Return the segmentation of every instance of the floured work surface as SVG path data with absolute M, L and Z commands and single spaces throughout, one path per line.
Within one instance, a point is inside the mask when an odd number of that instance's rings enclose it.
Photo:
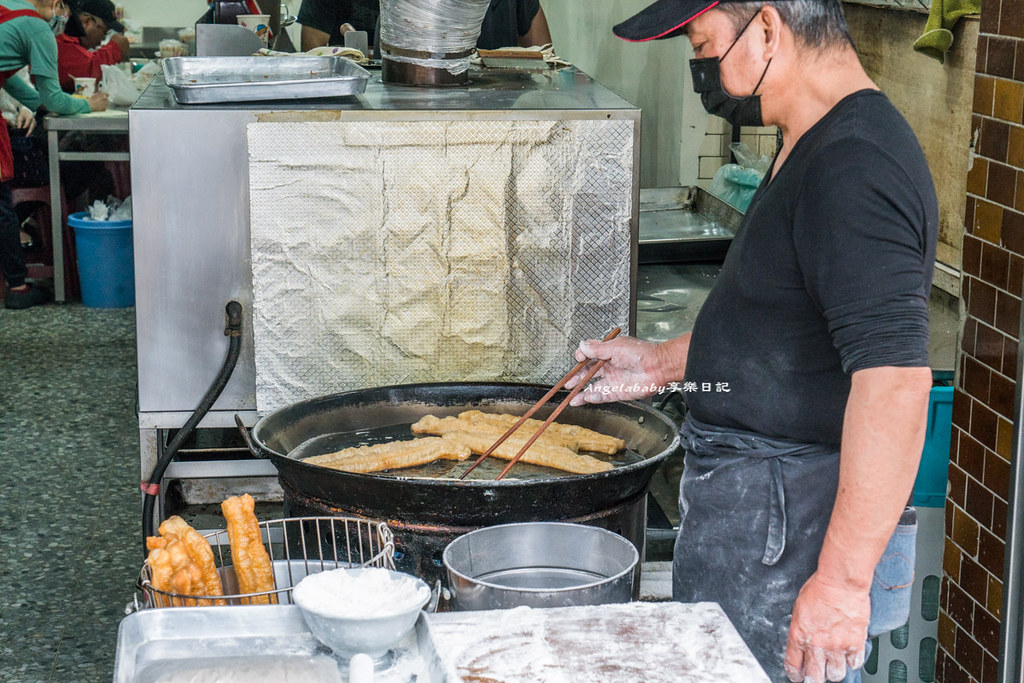
M 354 389 L 429 381 L 530 381 L 550 385 L 565 374 L 579 339 L 598 337 L 629 321 L 634 122 L 617 120 L 532 121 L 446 121 L 257 122 L 248 125 L 257 410 L 263 414 L 302 399 Z
M 735 681 L 758 683 L 770 681 L 717 603 L 639 603 L 546 609 L 517 608 L 512 610 L 432 614 L 427 617 L 437 653 L 446 668 L 448 682 L 541 683 L 621 683 L 625 681 L 684 683 Z

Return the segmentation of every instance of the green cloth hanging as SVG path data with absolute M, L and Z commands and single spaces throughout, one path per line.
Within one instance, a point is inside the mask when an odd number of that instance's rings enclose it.
M 931 10 L 926 24 L 924 33 L 914 42 L 913 49 L 936 59 L 944 64 L 945 55 L 951 48 L 954 37 L 952 30 L 960 19 L 964 16 L 981 13 L 981 0 L 932 0 Z

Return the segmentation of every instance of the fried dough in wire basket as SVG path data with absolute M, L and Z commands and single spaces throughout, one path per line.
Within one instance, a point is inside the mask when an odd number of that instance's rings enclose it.
M 179 577 L 178 586 L 191 586 L 192 592 L 178 592 L 172 579 L 175 574 L 173 561 L 168 557 L 143 564 L 137 583 L 140 594 L 135 601 L 137 609 L 220 605 L 265 604 L 271 601 L 282 604 L 291 604 L 290 590 L 307 574 L 338 568 L 365 567 L 381 567 L 394 570 L 394 539 L 391 531 L 384 522 L 348 517 L 296 517 L 258 522 L 260 541 L 270 561 L 272 582 L 268 589 L 255 593 L 246 593 L 240 590 L 235 571 L 229 530 L 195 535 L 209 543 L 223 595 L 205 594 L 202 582 L 195 573 L 186 571 L 191 584 L 184 583 L 185 576 Z M 151 557 L 169 553 L 162 536 L 147 539 Z

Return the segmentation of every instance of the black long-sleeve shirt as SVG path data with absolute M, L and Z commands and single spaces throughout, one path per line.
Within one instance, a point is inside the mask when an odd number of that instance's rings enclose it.
M 844 98 L 799 140 L 774 179 L 759 186 L 714 286 L 694 324 L 683 388 L 690 411 L 702 422 L 806 442 L 838 446 L 853 371 L 882 366 L 913 367 L 928 366 L 928 304 L 936 248 L 938 217 L 937 201 L 926 161 L 911 129 L 883 93 L 866 89 Z

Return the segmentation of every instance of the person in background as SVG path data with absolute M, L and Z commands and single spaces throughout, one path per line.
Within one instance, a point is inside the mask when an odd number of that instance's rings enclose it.
M 350 30 L 361 30 L 372 36 L 378 21 L 379 5 L 376 0 L 303 0 L 296 19 L 301 26 L 300 43 L 302 51 L 329 45 L 336 46 L 344 46 L 344 33 Z
M 351 30 L 365 30 L 374 35 L 374 45 L 379 43 L 379 11 L 377 3 L 364 0 L 341 1 L 337 0 L 303 0 L 297 19 L 302 26 L 301 47 L 303 51 L 326 45 L 344 45 L 344 32 Z M 551 44 L 551 36 L 546 18 L 538 0 L 492 0 L 483 21 L 477 47 L 481 49 L 493 49 L 516 46 L 527 47 Z M 372 15 L 372 23 L 367 23 Z
M 928 362 L 928 307 L 938 230 L 938 203 L 925 157 L 909 125 L 860 65 L 839 0 L 660 0 L 612 29 L 619 37 L 636 42 L 686 35 L 695 49 L 690 72 L 705 109 L 737 126 L 779 125 L 784 142 L 751 202 L 690 334 L 657 344 L 633 338 L 581 342 L 576 358 L 607 359 L 592 387 L 576 396 L 574 404 L 641 398 L 677 381 L 689 410 L 679 430 L 685 464 L 680 489 L 680 523 L 673 561 L 673 598 L 681 602 L 719 602 L 773 682 L 859 681 L 870 637 L 902 626 L 910 613 L 916 514 L 908 504 L 923 446 L 932 378 Z
M 109 0 L 72 0 L 68 22 L 64 32 L 57 36 L 58 58 L 58 75 L 61 88 L 66 92 L 74 92 L 74 78 L 96 78 L 98 84 L 102 76 L 101 66 L 116 64 L 126 60 L 129 55 L 129 42 L 123 34 L 125 28 L 115 17 L 115 5 Z M 109 41 L 104 44 L 105 37 L 112 31 Z
M 29 108 L 9 95 L 6 90 L 0 89 L 0 113 L 7 125 L 12 147 L 16 146 L 17 139 L 15 135 L 27 139 L 31 138 L 36 129 L 36 116 Z M 19 215 L 20 237 L 23 249 L 31 249 L 39 237 L 39 226 L 30 218 L 32 233 L 25 217 Z M 13 155 L 14 159 L 14 178 L 11 182 L 12 186 L 23 187 L 27 185 L 17 182 L 26 175 L 26 169 L 18 167 L 25 160 L 18 157 L 16 150 Z M 29 82 L 29 67 L 24 67 L 10 78 L 19 78 Z M 33 184 L 46 184 L 44 180 Z M 40 159 L 45 163 L 45 153 Z
M 477 44 L 478 49 L 495 49 L 518 46 L 523 47 L 543 46 L 552 42 L 546 18 L 538 0 L 498 0 L 492 1 L 484 18 Z
M 56 35 L 63 30 L 67 9 L 63 0 L 0 0 L 0 83 L 9 94 L 31 111 L 43 106 L 50 112 L 61 115 L 83 114 L 107 109 L 107 94 L 98 92 L 88 99 L 72 97 L 61 90 L 58 80 Z M 9 309 L 24 309 L 49 301 L 49 293 L 25 283 L 27 273 L 20 238 L 18 217 L 12 205 L 10 189 L 7 183 L 13 176 L 13 157 L 6 126 L 0 126 L 0 271 L 8 286 L 4 305 Z M 35 88 L 18 78 L 10 77 L 28 64 L 35 82 Z

